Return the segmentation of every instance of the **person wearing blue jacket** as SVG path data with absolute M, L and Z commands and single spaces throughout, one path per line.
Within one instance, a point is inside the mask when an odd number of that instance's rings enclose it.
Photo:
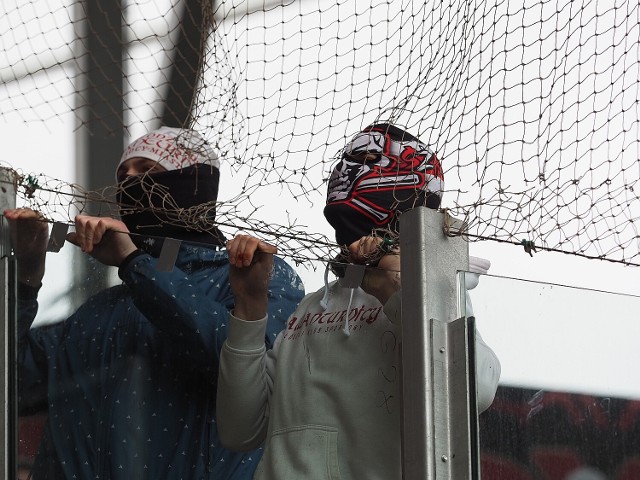
M 136 140 L 125 150 L 117 170 L 121 219 L 80 215 L 75 218 L 75 230 L 66 238 L 103 264 L 116 266 L 123 283 L 95 294 L 67 319 L 54 325 L 31 327 L 38 308 L 37 297 L 43 276 L 48 229 L 40 214 L 30 209 L 6 210 L 18 262 L 19 344 L 18 352 L 19 406 L 22 415 L 46 410 L 47 419 L 39 451 L 32 472 L 32 479 L 216 479 L 251 479 L 262 453 L 262 448 L 242 453 L 231 452 L 219 444 L 215 412 L 219 354 L 227 334 L 228 317 L 236 302 L 229 286 L 229 262 L 222 234 L 213 224 L 219 177 L 219 160 L 207 142 L 195 131 L 163 127 Z M 299 277 L 288 264 L 278 257 L 270 276 L 266 305 L 270 315 L 264 343 L 268 349 L 305 293 Z M 192 229 L 176 220 L 176 212 L 206 204 L 206 228 Z M 179 247 L 173 268 L 160 267 L 158 255 L 167 236 Z

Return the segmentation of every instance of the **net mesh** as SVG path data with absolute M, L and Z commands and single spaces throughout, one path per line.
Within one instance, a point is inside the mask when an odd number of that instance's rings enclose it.
M 327 259 L 335 249 L 331 231 L 321 224 L 327 179 L 343 145 L 366 125 L 385 120 L 402 126 L 436 150 L 446 176 L 442 206 L 467 223 L 468 240 L 488 239 L 640 266 L 639 133 L 640 3 L 632 1 L 526 0 L 522 2 L 454 0 L 448 2 L 324 0 L 123 1 L 115 17 L 105 10 L 99 33 L 110 32 L 123 47 L 123 57 L 106 54 L 95 68 L 105 70 L 101 81 L 83 84 L 93 49 L 101 49 L 95 22 L 103 13 L 89 12 L 84 3 L 16 0 L 2 3 L 0 21 L 0 114 L 6 121 L 47 122 L 72 112 L 76 129 L 88 127 L 85 92 L 122 84 L 122 95 L 115 104 L 107 97 L 92 101 L 102 113 L 99 122 L 121 114 L 128 137 L 158 124 L 168 108 L 185 108 L 190 113 L 183 123 L 204 135 L 223 158 L 222 189 L 215 216 L 222 230 L 230 235 L 239 230 L 253 232 L 277 243 L 282 253 L 299 261 Z M 116 215 L 112 200 L 117 184 L 98 191 L 87 191 L 73 183 L 22 170 L 18 164 L 3 163 L 14 171 L 21 203 L 39 209 L 50 221 L 70 221 L 89 199 L 105 204 L 100 214 Z M 194 88 L 186 106 L 166 101 L 177 96 L 180 79 Z M 199 229 L 196 218 L 186 215 L 180 221 Z M 200 25 L 195 42 L 186 25 Z

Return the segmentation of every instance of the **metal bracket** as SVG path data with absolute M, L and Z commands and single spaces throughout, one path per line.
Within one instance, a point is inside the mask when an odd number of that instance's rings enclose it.
M 402 437 L 403 457 L 403 479 L 408 480 L 454 479 L 459 480 L 479 478 L 476 389 L 475 384 L 475 329 L 473 319 L 459 318 L 460 293 L 458 272 L 468 270 L 468 243 L 460 236 L 450 236 L 443 227 L 445 221 L 443 213 L 422 206 L 403 213 L 400 223 L 402 286 L 402 364 L 412 366 L 402 370 L 403 413 Z

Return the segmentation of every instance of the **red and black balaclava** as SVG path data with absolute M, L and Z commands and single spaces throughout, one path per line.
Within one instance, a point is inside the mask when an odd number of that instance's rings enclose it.
M 337 244 L 348 245 L 377 229 L 390 229 L 398 232 L 398 219 L 401 213 L 417 206 L 424 206 L 435 209 L 439 207 L 444 186 L 444 178 L 441 166 L 434 152 L 425 144 L 409 133 L 393 125 L 382 123 L 369 126 L 355 136 L 343 149 L 341 159 L 334 168 L 329 180 L 327 198 L 324 215 L 335 230 Z

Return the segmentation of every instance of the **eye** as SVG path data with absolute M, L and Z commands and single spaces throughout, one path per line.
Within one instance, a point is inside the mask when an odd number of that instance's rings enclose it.
M 130 177 L 150 173 L 160 172 L 165 170 L 162 166 L 155 161 L 150 159 L 139 157 L 140 158 L 129 159 L 118 168 L 117 175 L 118 182 L 121 182 Z
M 125 168 L 121 167 L 119 168 L 118 169 L 116 175 L 117 180 L 119 183 L 125 180 L 126 178 L 127 177 Z
M 140 164 L 139 169 L 139 173 L 151 173 L 159 171 L 161 168 L 159 164 L 155 161 L 148 159 L 144 159 L 146 160 Z

